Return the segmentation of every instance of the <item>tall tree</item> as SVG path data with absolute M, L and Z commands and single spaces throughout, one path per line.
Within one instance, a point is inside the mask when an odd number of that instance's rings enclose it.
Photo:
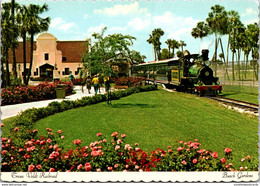
M 208 17 L 206 20 L 207 24 L 209 27 L 209 34 L 214 34 L 215 36 L 215 51 L 213 57 L 213 61 L 217 62 L 217 55 L 218 41 L 219 43 L 218 37 L 227 33 L 227 12 L 226 12 L 224 7 L 219 5 L 214 5 L 216 6 L 211 7 L 211 12 L 209 12 Z M 217 77 L 217 66 L 215 63 L 215 74 Z
M 11 14 L 12 8 L 12 4 L 10 3 L 3 3 L 2 6 L 3 10 L 1 12 L 1 18 L 2 16 L 1 23 L 1 28 L 2 26 L 1 33 L 2 37 L 1 38 L 2 45 L 1 49 L 2 53 L 3 56 L 1 61 L 3 66 L 4 63 L 5 65 L 5 69 L 2 69 L 5 75 L 5 82 L 7 86 L 10 86 L 11 84 L 10 78 L 9 63 L 9 58 L 8 54 L 9 48 L 15 46 L 15 43 L 17 43 L 17 39 L 19 35 L 19 30 L 18 24 L 14 24 L 13 17 Z
M 149 37 L 147 41 L 148 43 L 153 45 L 154 50 L 155 60 L 160 60 L 161 58 L 161 44 L 160 40 L 161 36 L 165 35 L 164 34 L 164 32 L 161 28 L 157 28 L 153 30 L 151 35 L 149 35 Z
M 29 72 L 26 79 L 25 84 L 28 85 L 29 79 L 31 75 L 32 66 L 33 60 L 33 50 L 34 36 L 37 34 L 48 30 L 50 22 L 50 17 L 42 18 L 39 15 L 47 11 L 48 11 L 48 5 L 46 4 L 41 5 L 43 6 L 32 4 L 31 3 L 28 7 L 24 6 L 23 7 L 23 12 L 25 17 L 23 21 L 25 21 L 23 23 L 25 27 L 26 31 L 30 36 L 30 61 Z
M 165 43 L 167 44 L 168 48 L 168 57 L 170 57 L 170 52 L 172 41 L 172 39 L 167 39 Z
M 198 22 L 195 28 L 193 28 L 191 34 L 195 39 L 198 38 L 202 39 L 202 38 L 207 36 L 209 33 L 209 28 L 208 26 L 205 22 L 201 21 L 202 22 Z
M 174 50 L 179 48 L 180 46 L 179 42 L 177 40 L 173 39 L 171 45 L 172 53 L 172 57 L 176 56 L 175 55 L 175 54 Z
M 133 40 L 135 40 L 135 38 L 129 35 L 115 34 L 104 36 L 104 34 L 107 28 L 106 27 L 102 29 L 101 33 L 96 33 L 92 34 L 95 40 L 90 52 L 87 52 L 83 54 L 82 58 L 82 62 L 83 62 L 86 69 L 88 69 L 91 74 L 96 74 L 101 73 L 105 75 L 109 75 L 112 71 L 111 67 L 112 63 L 116 62 L 119 66 L 120 65 L 126 61 L 121 59 L 127 59 L 132 61 L 136 59 L 140 59 L 141 54 L 136 51 L 132 51 L 128 48 L 133 45 Z
M 187 45 L 186 44 L 183 40 L 180 40 L 179 45 L 180 45 L 182 54 L 183 54 L 183 47 Z

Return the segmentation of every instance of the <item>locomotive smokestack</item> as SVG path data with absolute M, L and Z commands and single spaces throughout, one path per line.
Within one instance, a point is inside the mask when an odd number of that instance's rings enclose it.
M 207 49 L 203 49 L 202 51 L 202 55 L 203 61 L 207 61 L 209 59 L 208 56 L 209 50 Z

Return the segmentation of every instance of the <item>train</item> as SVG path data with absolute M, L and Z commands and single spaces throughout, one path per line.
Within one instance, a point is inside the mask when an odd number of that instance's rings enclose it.
M 163 84 L 167 87 L 174 88 L 178 91 L 188 92 L 197 94 L 201 96 L 201 97 L 207 95 L 211 96 L 215 96 L 222 92 L 222 86 L 219 81 L 219 78 L 214 76 L 213 70 L 210 68 L 210 64 L 208 56 L 210 50 L 203 49 L 200 54 L 191 54 L 186 50 L 181 57 L 162 60 L 132 65 L 131 70 L 131 77 L 141 77 L 149 81 L 154 81 L 154 82 Z

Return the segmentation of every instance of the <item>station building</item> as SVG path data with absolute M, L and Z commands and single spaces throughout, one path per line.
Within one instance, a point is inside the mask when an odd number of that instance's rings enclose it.
M 36 38 L 36 42 L 34 42 L 33 49 L 33 64 L 31 73 L 31 77 L 35 78 L 39 77 L 60 79 L 68 77 L 71 72 L 75 77 L 79 77 L 79 73 L 83 66 L 81 60 L 83 53 L 87 52 L 90 48 L 90 38 L 86 41 L 58 41 L 56 37 L 49 33 L 43 33 Z M 22 77 L 24 68 L 23 65 L 23 43 L 20 41 L 16 50 L 16 55 L 17 69 L 18 77 Z M 30 60 L 30 42 L 26 42 L 26 70 L 29 70 Z M 9 50 L 9 69 L 13 68 L 12 67 L 13 61 L 13 53 Z

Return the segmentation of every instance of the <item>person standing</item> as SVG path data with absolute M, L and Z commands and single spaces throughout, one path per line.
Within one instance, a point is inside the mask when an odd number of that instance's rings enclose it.
M 106 92 L 108 92 L 110 88 L 110 80 L 108 76 L 106 76 L 105 78 L 104 76 L 104 80 L 105 88 Z
M 95 95 L 97 95 L 98 91 L 99 86 L 98 88 L 99 84 L 99 80 L 97 76 L 96 74 L 92 80 L 93 85 L 94 84 Z
M 86 86 L 88 90 L 88 93 L 91 94 L 91 78 L 89 75 L 86 80 Z
M 73 84 L 74 75 L 73 77 L 72 73 L 70 73 L 69 76 L 69 78 L 72 84 Z

